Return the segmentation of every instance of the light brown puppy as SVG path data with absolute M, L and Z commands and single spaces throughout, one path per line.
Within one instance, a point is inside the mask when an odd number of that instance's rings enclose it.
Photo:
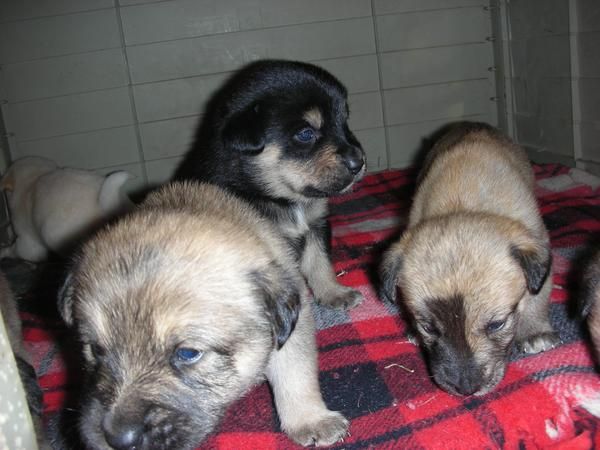
M 580 309 L 583 316 L 587 319 L 587 323 L 595 352 L 596 362 L 600 363 L 600 248 L 593 255 L 587 263 L 583 275 L 580 303 Z
M 266 377 L 271 385 L 283 430 L 295 441 L 303 445 L 330 445 L 346 436 L 348 423 L 341 414 L 328 410 L 322 399 L 319 387 L 314 323 L 307 290 L 294 257 L 271 223 L 244 202 L 214 186 L 188 182 L 169 185 L 151 194 L 137 210 L 99 233 L 84 246 L 62 291 L 60 303 L 64 319 L 75 326 L 82 342 L 88 372 L 79 431 L 90 449 L 192 449 L 213 430 L 229 405 Z
M 556 346 L 560 341 L 549 323 L 549 295 L 552 288 L 551 273 L 551 253 L 548 235 L 538 210 L 533 190 L 534 177 L 524 151 L 489 125 L 476 123 L 462 123 L 449 130 L 436 144 L 427 156 L 410 214 L 408 229 L 400 240 L 392 246 L 385 256 L 381 269 L 385 296 L 394 301 L 398 285 L 401 289 L 405 308 L 412 319 L 424 346 L 435 381 L 448 392 L 464 395 L 482 395 L 492 390 L 503 377 L 507 360 L 513 342 L 524 352 L 537 353 Z

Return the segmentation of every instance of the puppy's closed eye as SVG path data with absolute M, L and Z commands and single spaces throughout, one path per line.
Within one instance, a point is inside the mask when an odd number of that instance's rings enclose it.
M 420 320 L 419 319 L 418 324 L 420 328 L 425 334 L 430 336 L 433 337 L 439 337 L 441 334 L 440 329 L 436 326 L 434 322 L 427 320 Z
M 505 326 L 506 324 L 506 320 L 496 320 L 489 322 L 486 326 L 486 331 L 488 334 L 492 334 L 502 330 Z

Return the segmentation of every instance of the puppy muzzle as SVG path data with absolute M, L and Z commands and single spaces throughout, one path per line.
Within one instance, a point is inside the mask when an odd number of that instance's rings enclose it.
M 487 383 L 484 371 L 475 360 L 472 355 L 461 357 L 453 354 L 451 357 L 439 358 L 432 358 L 432 371 L 436 383 L 444 389 L 453 394 L 466 396 L 475 395 L 486 388 Z
M 348 145 L 339 150 L 339 154 L 345 166 L 351 174 L 355 176 L 361 173 L 365 167 L 365 158 L 363 150 L 359 147 Z

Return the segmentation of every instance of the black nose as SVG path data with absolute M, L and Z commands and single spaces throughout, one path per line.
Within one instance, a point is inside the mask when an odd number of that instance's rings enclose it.
M 143 432 L 143 425 L 132 421 L 117 421 L 115 420 L 107 414 L 102 422 L 102 426 L 107 443 L 114 449 L 119 450 L 133 450 L 141 443 Z
M 462 377 L 458 380 L 453 383 L 451 383 L 456 392 L 462 395 L 466 396 L 474 394 L 481 389 L 481 383 L 467 376 L 468 377 Z
M 362 152 L 357 148 L 351 147 L 342 152 L 342 156 L 344 164 L 353 175 L 358 174 L 362 169 L 365 163 L 364 158 Z
M 480 390 L 483 385 L 480 371 L 473 367 L 462 368 L 460 367 L 452 367 L 442 371 L 442 380 L 445 384 L 453 389 L 458 394 L 467 396 L 474 394 Z

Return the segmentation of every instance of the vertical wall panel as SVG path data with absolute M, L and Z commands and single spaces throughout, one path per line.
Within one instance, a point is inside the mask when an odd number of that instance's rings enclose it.
M 572 105 L 569 22 L 569 2 L 562 0 L 521 0 L 506 4 L 510 29 L 510 40 L 508 44 L 510 52 L 512 73 L 509 74 L 512 91 L 512 120 L 516 139 L 531 150 L 531 155 L 535 158 L 542 153 L 573 160 L 574 152 L 573 142 Z
M 576 156 L 578 166 L 591 171 L 600 176 L 600 59 L 599 55 L 600 41 L 600 2 L 593 0 L 575 0 L 571 12 L 576 15 L 571 22 L 575 29 L 571 31 L 574 38 L 573 50 L 575 54 L 573 59 L 574 69 L 574 98 L 576 99 L 574 111 L 574 119 L 576 138 Z

